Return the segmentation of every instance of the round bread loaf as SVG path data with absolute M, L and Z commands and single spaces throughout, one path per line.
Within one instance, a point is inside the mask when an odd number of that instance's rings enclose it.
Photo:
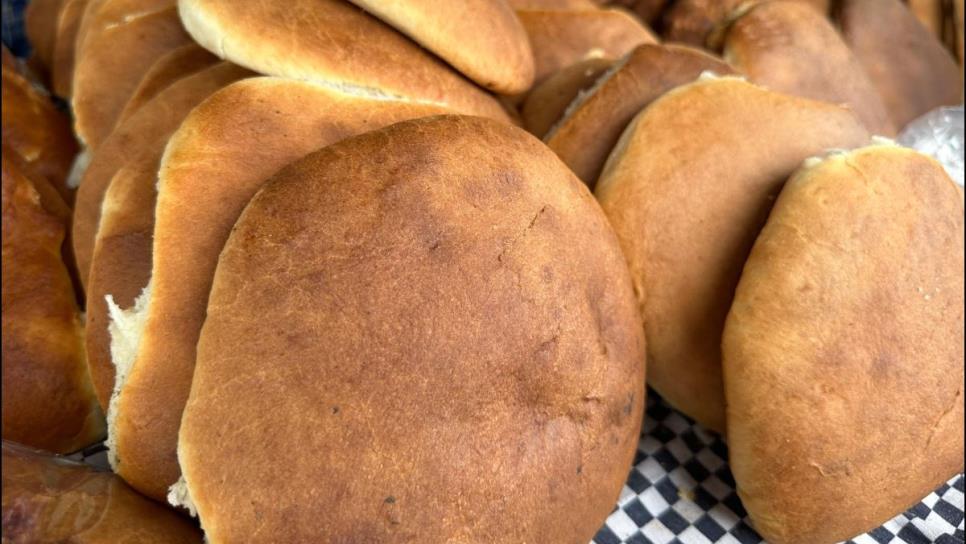
M 33 173 L 42 177 L 53 186 L 68 204 L 74 201 L 74 191 L 67 184 L 67 178 L 78 147 L 71 130 L 69 117 L 57 109 L 49 97 L 23 74 L 8 66 L 2 66 L 2 137 L 4 145 L 8 145 L 24 159 Z
M 115 129 L 94 154 L 84 172 L 77 191 L 73 218 L 72 239 L 81 282 L 87 288 L 94 243 L 100 219 L 103 197 L 114 174 L 128 161 L 144 152 L 162 147 L 187 114 L 199 103 L 212 93 L 231 82 L 254 74 L 244 69 L 226 62 L 219 63 L 186 77 L 167 87 Z M 108 382 L 104 390 L 95 374 L 95 383 L 105 407 L 112 387 Z
M 606 76 L 598 80 L 597 85 L 569 105 L 564 116 L 544 137 L 545 143 L 592 189 L 606 160 L 628 123 L 647 105 L 672 88 L 693 81 L 706 69 L 720 75 L 727 75 L 733 72 L 729 65 L 718 58 L 692 47 L 675 45 L 662 46 L 646 44 L 638 47 L 619 61 Z
M 813 99 L 849 106 L 872 133 L 891 136 L 895 134 L 896 129 L 875 87 L 859 61 L 830 22 L 814 8 L 800 1 L 788 0 L 774 0 L 759 3 L 747 9 L 728 27 L 724 41 L 723 58 L 752 81 L 773 90 Z
M 170 135 L 193 108 L 218 89 L 252 73 L 229 63 L 220 63 L 178 81 L 163 91 L 117 129 L 98 151 L 87 170 L 79 191 L 74 216 L 74 246 L 79 268 L 88 293 L 86 344 L 88 363 L 101 406 L 106 410 L 114 387 L 114 365 L 111 358 L 105 295 L 111 294 L 118 306 L 129 307 L 146 283 L 150 266 L 151 228 L 140 230 L 145 219 L 153 226 L 153 204 L 130 213 L 135 222 L 114 233 L 108 229 L 102 230 L 102 211 L 110 213 L 124 211 L 124 205 L 110 205 L 104 209 L 106 193 L 120 170 L 129 164 L 134 165 L 128 174 L 153 168 L 156 175 L 157 165 Z M 112 248 L 113 256 L 98 256 L 97 242 Z M 152 174 L 146 184 L 153 186 L 157 176 Z M 130 202 L 126 199 L 118 199 L 115 203 Z M 155 189 L 151 187 L 149 193 L 153 196 Z
M 194 43 L 190 43 L 174 49 L 157 59 L 141 80 L 136 89 L 128 100 L 118 118 L 118 125 L 122 124 L 130 116 L 160 92 L 175 82 L 187 76 L 209 67 L 218 62 L 216 57 L 203 48 Z
M 613 59 L 599 58 L 589 58 L 562 69 L 548 78 L 529 93 L 521 109 L 524 126 L 530 133 L 541 139 L 556 122 L 557 123 L 575 98 L 592 87 L 613 63 Z
M 757 3 L 762 0 L 675 0 L 665 12 L 663 18 L 663 38 L 669 42 L 675 42 L 693 45 L 699 47 L 709 47 L 708 40 L 721 26 L 727 24 L 731 15 L 739 8 L 743 8 Z M 796 0 L 801 3 L 810 5 L 823 15 L 828 14 L 830 7 L 830 0 Z
M 726 324 L 722 343 L 730 457 L 739 495 L 760 535 L 777 544 L 832 544 L 871 529 L 901 513 L 963 469 L 964 443 L 964 211 L 962 195 L 938 163 L 911 150 L 879 145 L 806 163 L 786 184 L 745 265 Z
M 515 10 L 549 10 L 553 9 L 560 10 L 593 10 L 598 9 L 598 5 L 591 0 L 507 0 L 508 5 Z
M 594 57 L 619 58 L 641 43 L 658 43 L 652 32 L 633 16 L 620 9 L 599 9 L 595 10 L 519 10 L 517 13 L 530 39 L 535 60 L 535 85 L 539 83 L 556 72 L 579 61 Z
M 706 79 L 672 90 L 643 110 L 626 129 L 610 157 L 595 191 L 621 242 L 634 279 L 648 343 L 648 382 L 670 403 L 712 430 L 723 431 L 725 424 L 720 355 L 721 332 L 741 267 L 774 199 L 786 179 L 804 159 L 828 148 L 852 148 L 866 144 L 870 135 L 851 112 L 838 106 L 768 91 L 735 77 Z
M 962 104 L 962 70 L 940 41 L 921 24 L 900 0 L 843 0 L 838 8 L 837 17 L 842 35 L 877 89 L 895 126 L 900 129 L 913 120 L 938 106 Z
M 465 113 L 486 116 L 509 122 L 510 118 L 497 100 L 397 31 L 344 0 L 292 0 L 285 2 L 262 0 L 239 2 L 235 0 L 179 0 L 179 9 L 184 27 L 198 43 L 220 57 L 264 74 L 311 81 L 348 92 L 432 104 Z
M 283 169 L 250 201 L 221 254 L 200 339 L 194 377 L 179 436 L 178 455 L 185 481 L 172 494 L 193 501 L 210 542 L 317 541 L 588 542 L 612 509 L 636 450 L 643 409 L 644 344 L 630 280 L 617 240 L 591 194 L 548 149 L 521 129 L 479 118 L 446 116 L 404 122 L 332 145 Z
M 112 466 L 126 481 L 141 492 L 162 500 L 180 475 L 176 457 L 177 437 L 182 412 L 190 389 L 198 341 L 218 256 L 242 210 L 264 181 L 288 163 L 336 141 L 402 120 L 445 112 L 435 106 L 354 96 L 307 82 L 265 77 L 248 79 L 223 89 L 195 108 L 170 139 L 158 174 L 162 148 L 141 167 L 131 162 L 116 175 L 106 196 L 91 279 L 92 297 L 113 294 L 119 287 L 125 302 L 110 309 L 111 355 L 118 375 L 108 415 Z M 108 308 L 102 305 L 90 321 L 106 329 L 88 335 L 89 342 L 96 341 L 102 354 L 106 354 Z M 138 306 L 133 300 L 150 282 L 151 287 Z
M 83 47 L 75 62 L 71 100 L 75 121 L 75 128 L 78 138 L 91 149 L 96 149 L 113 129 L 124 107 L 144 75 L 157 59 L 174 49 L 191 42 L 181 26 L 175 0 L 106 0 L 94 15 L 85 37 Z M 128 6 L 127 12 L 118 22 L 105 14 L 115 12 L 113 2 Z
M 31 176 L 26 165 L 5 142 L 2 157 L 2 437 L 63 454 L 75 451 L 101 438 L 104 431 L 103 415 L 96 401 L 84 359 L 81 321 L 70 277 L 62 257 L 62 247 L 70 210 L 43 178 Z
M 18 444 L 4 440 L 2 444 L 2 481 L 3 537 L 5 542 L 20 543 L 35 543 L 108 544 L 127 542 L 143 544 L 198 544 L 202 538 L 199 530 L 179 515 L 137 494 L 111 473 L 98 471 L 91 466 L 23 447 Z
M 533 83 L 534 67 L 533 56 L 526 33 L 506 0 L 465 0 L 441 3 L 436 0 L 397 0 L 390 2 L 379 0 L 350 0 L 408 36 L 447 62 L 462 73 L 483 87 L 502 94 L 512 94 L 527 91 Z

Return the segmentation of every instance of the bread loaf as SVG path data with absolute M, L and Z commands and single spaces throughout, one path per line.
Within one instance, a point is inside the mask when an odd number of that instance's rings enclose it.
M 590 193 L 549 150 L 521 129 L 484 119 L 448 116 L 404 122 L 340 142 L 295 162 L 274 176 L 246 207 L 220 256 L 199 344 L 194 379 L 179 436 L 178 456 L 186 481 L 174 494 L 192 500 L 210 542 L 386 541 L 588 542 L 612 510 L 636 449 L 643 407 L 643 340 L 630 282 L 617 241 Z
M 190 388 L 198 336 L 205 318 L 207 299 L 218 256 L 234 223 L 263 181 L 289 162 L 330 143 L 404 119 L 441 113 L 446 110 L 431 106 L 348 95 L 317 85 L 278 78 L 253 78 L 225 88 L 194 109 L 168 143 L 157 184 L 160 189 L 155 207 L 153 198 L 143 206 L 120 208 L 131 217 L 122 219 L 131 238 L 153 240 L 148 263 L 149 280 L 139 272 L 136 280 L 121 266 L 108 271 L 116 284 L 125 283 L 125 295 L 138 293 L 150 283 L 150 290 L 139 307 L 119 306 L 111 311 L 112 354 L 116 368 L 126 367 L 126 380 L 116 386 L 109 413 L 113 466 L 137 490 L 162 501 L 180 475 L 176 459 L 177 433 Z M 130 251 L 115 227 L 111 227 L 115 263 L 123 262 Z M 132 333 L 121 331 L 116 315 L 123 308 L 144 328 Z M 141 188 L 154 194 L 157 161 L 143 170 Z M 129 342 L 133 349 L 127 362 L 120 360 L 115 348 L 119 342 Z M 108 217 L 104 216 L 99 237 L 102 241 Z M 278 133 L 286 136 L 266 145 Z M 115 190 L 116 177 L 108 194 Z M 153 421 L 148 428 L 141 421 Z
M 829 544 L 854 537 L 896 516 L 963 469 L 964 414 L 963 373 L 964 210 L 962 196 L 938 163 L 909 149 L 880 145 L 810 161 L 787 182 L 745 265 L 726 324 L 723 345 L 730 458 L 740 497 L 760 535 L 776 544 Z
M 524 126 L 530 133 L 541 139 L 553 125 L 559 121 L 561 117 L 575 98 L 593 87 L 595 83 L 615 61 L 604 58 L 589 58 L 562 69 L 534 88 L 528 95 L 521 109 Z
M 161 91 L 180 79 L 197 72 L 218 62 L 218 58 L 196 44 L 190 43 L 174 49 L 157 59 L 151 67 L 145 74 L 125 105 L 118 119 L 118 123 L 122 123 Z
M 772 203 L 786 178 L 804 159 L 828 148 L 851 148 L 866 144 L 870 135 L 849 110 L 829 104 L 768 91 L 736 78 L 714 78 L 692 83 L 669 92 L 644 109 L 626 129 L 607 162 L 595 192 L 616 231 L 631 270 L 648 341 L 648 383 L 675 407 L 713 430 L 724 431 L 725 421 L 720 351 L 721 332 L 741 268 Z

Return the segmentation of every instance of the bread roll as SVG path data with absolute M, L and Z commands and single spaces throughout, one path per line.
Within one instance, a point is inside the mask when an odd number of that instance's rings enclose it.
M 2 67 L 2 137 L 4 144 L 9 146 L 25 159 L 31 172 L 42 177 L 52 185 L 66 202 L 71 203 L 74 199 L 74 190 L 68 186 L 67 179 L 73 160 L 77 152 L 77 144 L 71 131 L 69 118 L 54 105 L 50 97 L 18 71 L 7 66 Z
M 190 39 L 181 26 L 174 0 L 106 0 L 95 15 L 86 36 L 82 54 L 78 57 L 75 68 L 72 103 L 75 120 L 75 129 L 80 140 L 92 149 L 96 149 L 112 130 L 125 105 L 144 75 L 156 60 L 177 47 L 190 43 Z M 118 23 L 105 14 L 112 13 L 112 1 L 130 6 L 126 14 Z
M 32 49 L 32 56 L 38 59 L 45 70 L 49 71 L 52 65 L 58 21 L 61 8 L 66 0 L 32 0 L 25 8 L 23 13 L 24 29 Z
M 156 162 L 141 171 L 137 192 L 148 195 L 106 199 L 98 242 L 110 237 L 113 250 L 96 253 L 92 277 L 99 273 L 98 261 L 108 254 L 106 295 L 113 285 L 123 284 L 125 296 L 138 294 L 151 281 L 150 295 L 130 318 L 144 327 L 132 337 L 115 318 L 111 326 L 115 367 L 126 369 L 124 383 L 117 385 L 109 413 L 111 458 L 115 470 L 139 491 L 162 500 L 180 475 L 176 459 L 177 434 L 183 408 L 189 392 L 198 336 L 202 325 L 216 260 L 238 215 L 263 182 L 285 164 L 332 142 L 404 119 L 440 113 L 445 110 L 432 106 L 347 95 L 318 85 L 275 78 L 255 78 L 224 89 L 196 108 L 170 140 L 161 169 L 157 208 L 154 204 Z M 127 361 L 118 359 L 117 342 L 128 342 L 135 350 Z M 130 261 L 132 244 L 144 249 L 133 253 L 148 256 L 147 266 Z M 272 145 L 265 145 L 274 134 L 287 135 Z M 110 310 L 112 316 L 131 308 L 130 304 Z M 150 240 L 153 229 L 153 265 L 151 269 L 152 248 L 139 241 Z M 123 169 L 113 181 L 108 194 L 114 193 Z M 151 420 L 153 425 L 146 427 L 139 422 Z M 127 269 L 136 266 L 137 275 Z M 108 318 L 106 307 L 100 316 Z
M 103 415 L 95 399 L 83 354 L 82 327 L 71 281 L 61 253 L 66 226 L 70 212 L 55 190 L 42 178 L 32 176 L 15 151 L 4 145 L 2 157 L 3 246 L 2 255 L 2 415 L 2 437 L 56 452 L 70 453 L 103 437 L 104 427 Z
M 619 58 L 641 43 L 658 43 L 654 34 L 640 22 L 622 10 L 614 9 L 604 9 L 591 11 L 529 10 L 519 10 L 517 14 L 529 36 L 535 58 L 536 68 L 535 85 L 540 83 L 554 73 L 579 61 L 594 57 Z
M 649 384 L 671 404 L 710 429 L 723 432 L 725 425 L 720 353 L 721 330 L 741 268 L 772 203 L 786 178 L 804 159 L 828 148 L 852 148 L 866 143 L 870 135 L 850 111 L 837 106 L 764 90 L 738 78 L 706 79 L 672 90 L 643 110 L 627 128 L 612 153 L 596 186 L 596 194 L 616 231 L 631 269 L 648 340 Z
M 533 84 L 534 62 L 527 35 L 506 0 L 468 0 L 440 3 L 434 0 L 400 0 L 389 2 L 378 0 L 349 0 L 353 3 L 373 14 L 437 55 L 476 83 L 487 89 L 504 94 L 524 92 Z
M 773 544 L 831 544 L 871 529 L 906 510 L 964 467 L 963 197 L 938 163 L 913 151 L 891 146 L 875 146 L 810 162 L 787 182 L 745 265 L 725 327 L 723 349 L 731 465 L 743 503 L 760 534 Z
M 606 160 L 625 127 L 641 109 L 672 88 L 695 80 L 702 72 L 709 70 L 721 75 L 732 74 L 732 69 L 720 59 L 695 48 L 675 45 L 661 46 L 648 44 L 640 46 L 619 61 L 605 78 L 599 80 L 594 88 L 569 105 L 565 115 L 545 136 L 546 143 L 588 186 L 593 187 Z
M 520 129 L 484 119 L 449 116 L 405 122 L 335 144 L 290 165 L 273 177 L 246 207 L 220 256 L 199 345 L 194 378 L 179 437 L 178 455 L 186 483 L 172 494 L 192 500 L 210 542 L 375 541 L 588 542 L 611 511 L 635 453 L 643 409 L 644 345 L 630 281 L 617 241 L 590 193 L 546 147 Z
M 50 81 L 53 93 L 60 97 L 67 98 L 71 97 L 74 68 L 76 39 L 81 19 L 89 0 L 65 0 L 59 13 L 55 38 Z
M 909 10 L 915 15 L 916 19 L 934 35 L 941 40 L 943 35 L 943 21 L 944 17 L 942 0 L 907 0 Z
M 178 0 L 183 25 L 197 42 L 218 56 L 264 74 L 312 81 L 339 90 L 368 94 L 377 98 L 393 98 L 436 105 L 469 114 L 486 116 L 509 122 L 509 118 L 497 100 L 395 30 L 343 0 L 295 0 L 282 3 L 266 0 L 239 2 L 232 0 Z
M 166 88 L 115 129 L 110 136 L 97 150 L 86 169 L 78 188 L 73 219 L 73 244 L 82 283 L 86 288 L 95 238 L 100 218 L 102 199 L 112 177 L 127 160 L 138 156 L 146 149 L 154 149 L 159 139 L 163 143 L 178 126 L 191 109 L 214 91 L 231 82 L 254 74 L 229 63 L 219 63 L 183 79 Z M 104 391 L 101 387 L 95 374 L 95 383 L 105 407 L 112 387 L 109 383 Z
M 507 0 L 508 5 L 515 10 L 549 10 L 553 9 L 566 10 L 591 10 L 598 9 L 598 5 L 591 0 Z
M 597 58 L 589 58 L 562 69 L 548 78 L 529 93 L 521 111 L 524 127 L 532 134 L 540 138 L 561 118 L 570 103 L 579 95 L 595 85 L 594 84 L 613 63 L 613 59 Z
M 120 542 L 134 542 L 146 544 L 198 544 L 202 537 L 198 529 L 177 514 L 137 494 L 111 473 L 98 471 L 93 467 L 24 447 L 18 444 L 4 440 L 2 444 L 2 484 L 3 532 L 4 542 L 69 542 L 73 544 L 114 544 Z
M 677 42 L 702 47 L 708 47 L 717 51 L 719 47 L 711 47 L 707 41 L 710 36 L 723 25 L 729 23 L 729 18 L 736 10 L 758 3 L 762 0 L 675 0 L 663 15 L 663 38 L 670 42 Z M 799 2 L 813 7 L 822 15 L 828 14 L 830 7 L 830 0 L 796 0 Z
M 158 59 L 145 74 L 138 86 L 126 103 L 118 119 L 118 123 L 122 123 L 136 111 L 160 92 L 178 80 L 211 66 L 219 61 L 216 57 L 193 42 L 172 50 Z
M 99 233 L 105 194 L 118 171 L 131 162 L 145 165 L 145 156 L 158 160 L 169 137 L 193 108 L 218 89 L 235 81 L 253 75 L 249 71 L 228 63 L 222 62 L 176 82 L 161 92 L 117 129 L 98 151 L 87 170 L 79 191 L 74 214 L 74 248 L 82 278 L 88 293 L 86 346 L 88 360 L 99 402 L 106 411 L 114 386 L 114 366 L 111 361 L 105 294 L 112 294 L 116 304 L 130 305 L 148 278 L 139 275 L 136 266 L 144 252 L 150 250 L 150 231 L 142 238 L 128 237 L 114 243 L 120 247 L 114 261 L 104 257 L 106 263 L 121 262 L 125 265 L 109 264 L 116 274 L 108 280 L 98 280 L 93 277 L 95 242 Z M 147 244 L 147 250 L 137 244 Z M 152 206 L 143 209 L 153 210 Z
M 939 106 L 962 103 L 962 89 L 961 72 L 952 56 L 933 35 L 918 22 L 913 14 L 898 0 L 843 0 L 838 17 L 844 38 L 878 90 L 895 126 L 900 129 L 916 118 Z
M 848 105 L 874 134 L 895 135 L 896 129 L 875 87 L 863 69 L 862 65 L 830 23 L 814 9 L 800 2 L 789 0 L 776 0 L 757 4 L 746 11 L 731 24 L 727 31 L 724 43 L 724 58 L 754 82 L 773 90 L 832 103 Z

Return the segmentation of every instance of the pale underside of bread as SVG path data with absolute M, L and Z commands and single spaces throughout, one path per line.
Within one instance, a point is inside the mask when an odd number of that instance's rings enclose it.
M 347 93 L 382 100 L 404 100 L 507 121 L 509 117 L 496 99 L 381 21 L 340 0 L 300 0 L 280 5 L 264 1 L 246 4 L 244 11 L 228 0 L 178 0 L 179 11 L 184 28 L 201 45 L 216 55 L 264 74 L 311 81 Z M 286 20 L 290 25 L 279 27 L 264 24 L 266 20 Z M 300 49 L 300 55 L 291 55 L 292 46 Z M 358 34 L 367 36 L 367 40 L 357 40 Z

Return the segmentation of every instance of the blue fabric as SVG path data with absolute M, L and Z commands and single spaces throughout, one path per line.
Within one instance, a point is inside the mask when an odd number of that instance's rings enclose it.
M 23 11 L 29 0 L 2 0 L 2 43 L 15 55 L 19 57 L 26 57 L 30 52 L 30 45 L 24 32 L 23 17 Z

